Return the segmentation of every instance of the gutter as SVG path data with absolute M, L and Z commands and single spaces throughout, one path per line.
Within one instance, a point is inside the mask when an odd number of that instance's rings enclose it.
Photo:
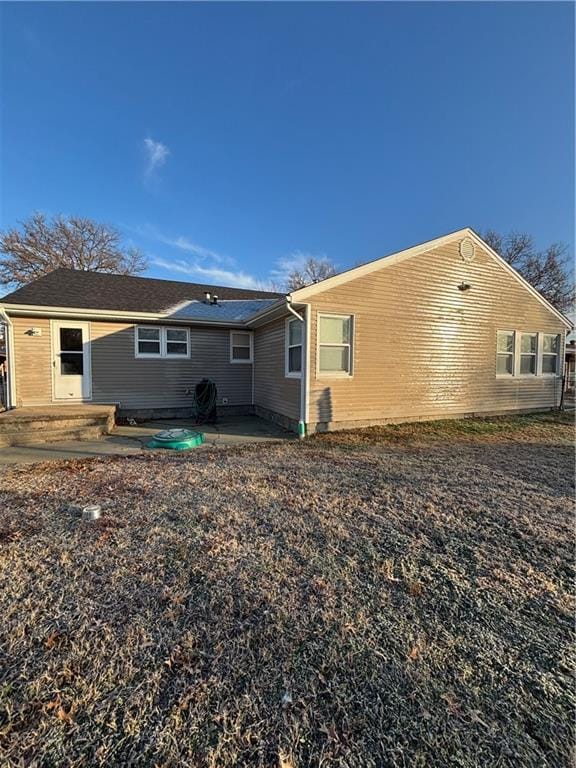
M 246 321 L 232 320 L 206 320 L 191 318 L 176 318 L 166 315 L 147 313 L 136 313 L 60 308 L 38 308 L 31 305 L 13 305 L 5 304 L 0 306 L 3 311 L 8 310 L 14 316 L 82 319 L 105 322 L 110 321 L 120 321 L 128 323 L 147 322 L 185 326 L 195 325 L 211 327 L 218 327 L 244 329 L 247 325 Z
M 0 305 L 0 323 L 5 327 L 5 339 L 7 367 L 7 375 L 6 382 L 7 386 L 6 401 L 6 406 L 7 410 L 15 408 L 16 401 L 15 384 L 15 361 L 13 352 L 14 348 L 14 340 L 13 325 L 11 320 L 4 308 Z
M 142 312 L 133 312 L 118 310 L 101 310 L 88 308 L 72 307 L 65 307 L 54 305 L 44 305 L 24 304 L 5 302 L 0 305 L 5 311 L 7 310 L 12 314 L 23 314 L 43 316 L 44 315 L 53 316 L 57 315 L 64 316 L 90 316 L 96 318 L 111 319 L 126 318 L 145 319 L 156 320 L 162 317 L 162 313 Z
M 107 321 L 123 321 L 128 323 L 142 321 L 155 323 L 183 325 L 195 325 L 211 327 L 221 327 L 242 329 L 251 327 L 254 320 L 259 320 L 285 306 L 285 296 L 272 305 L 249 316 L 242 320 L 209 320 L 200 318 L 184 317 L 177 318 L 172 315 L 161 313 L 139 312 L 133 312 L 118 310 L 102 310 L 92 309 L 5 303 L 0 305 L 12 315 L 16 316 L 62 318 L 68 318 Z

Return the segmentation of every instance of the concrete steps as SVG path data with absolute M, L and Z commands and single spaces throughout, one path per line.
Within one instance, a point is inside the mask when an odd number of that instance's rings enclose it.
M 10 446 L 22 446 L 63 441 L 86 440 L 96 440 L 113 430 L 115 419 L 115 406 L 83 405 L 79 406 L 29 407 L 16 409 L 0 414 L 0 448 Z

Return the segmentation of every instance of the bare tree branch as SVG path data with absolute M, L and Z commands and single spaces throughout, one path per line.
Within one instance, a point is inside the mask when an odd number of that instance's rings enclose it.
M 311 257 L 306 260 L 304 266 L 300 269 L 294 269 L 289 275 L 286 282 L 286 289 L 288 292 L 296 290 L 310 284 L 319 282 L 336 274 L 336 269 L 334 265 L 326 259 L 320 259 Z
M 513 232 L 503 235 L 492 230 L 488 230 L 481 236 L 504 260 L 512 266 L 555 307 L 562 312 L 568 312 L 574 309 L 574 265 L 569 255 L 567 245 L 560 243 L 553 243 L 541 251 L 535 249 L 533 237 L 526 233 Z
M 21 228 L 8 230 L 0 233 L 0 284 L 18 286 L 24 285 L 59 267 L 90 271 L 96 271 L 120 274 L 133 274 L 146 270 L 146 261 L 142 253 L 134 248 L 123 246 L 120 233 L 114 228 L 83 217 L 69 217 L 57 216 L 48 221 L 42 213 L 36 213 L 21 224 Z

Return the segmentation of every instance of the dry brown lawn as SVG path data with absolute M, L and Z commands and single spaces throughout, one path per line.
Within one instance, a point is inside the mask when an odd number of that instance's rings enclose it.
M 570 765 L 574 740 L 573 581 L 573 428 L 566 416 L 401 426 L 319 437 L 305 442 L 232 449 L 202 449 L 182 456 L 164 453 L 6 468 L 0 475 L 0 766 L 273 766 L 277 768 L 392 766 L 555 768 Z M 94 501 L 102 503 L 105 517 L 97 523 L 82 523 L 77 508 Z

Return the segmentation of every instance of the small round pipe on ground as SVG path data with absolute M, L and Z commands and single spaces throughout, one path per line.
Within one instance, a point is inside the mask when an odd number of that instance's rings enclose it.
M 85 521 L 95 521 L 101 517 L 101 506 L 97 504 L 92 504 L 84 507 L 82 511 L 82 519 Z

